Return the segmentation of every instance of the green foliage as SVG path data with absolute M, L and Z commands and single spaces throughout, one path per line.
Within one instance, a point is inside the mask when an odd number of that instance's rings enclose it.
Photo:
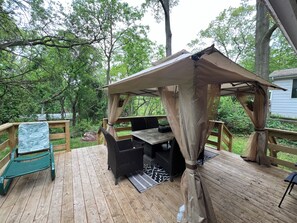
M 297 123 L 284 120 L 272 118 L 268 118 L 267 120 L 266 127 L 271 128 L 280 129 L 284 130 L 295 131 L 297 132 Z
M 271 45 L 271 54 L 269 66 L 270 72 L 272 72 L 276 70 L 286 69 L 290 68 L 297 67 L 296 54 L 295 52 L 282 33 L 278 28 L 273 34 L 272 36 Z
M 247 135 L 239 135 L 235 134 L 233 135 L 232 148 L 232 152 L 239 155 L 242 155 L 247 145 L 247 143 L 249 136 Z
M 81 137 L 77 137 L 75 138 L 71 138 L 71 149 L 83 148 L 86 147 L 98 145 L 98 142 L 96 141 L 82 141 Z
M 101 127 L 101 121 L 100 121 L 97 123 L 93 123 L 87 120 L 81 120 L 81 121 L 77 123 L 77 125 L 71 128 L 71 137 L 74 138 L 78 136 L 82 137 L 84 133 L 89 132 L 97 132 L 99 128 L 100 125 Z
M 223 121 L 228 128 L 229 128 L 232 133 L 241 134 L 248 134 L 252 131 L 253 127 L 253 126 L 249 118 L 240 104 L 235 98 L 231 97 L 222 97 L 220 101 L 219 107 L 218 110 L 218 120 L 219 120 Z
M 245 61 L 254 61 L 254 47 L 255 43 L 254 39 L 255 31 L 255 7 L 244 2 L 238 8 L 234 8 L 230 7 L 222 12 L 209 24 L 208 28 L 199 32 L 197 39 L 193 40 L 189 45 L 194 50 L 200 50 L 205 48 L 205 42 L 211 40 L 220 51 L 230 58 L 236 62 L 240 63 L 249 64 L 249 63 Z
M 134 116 L 138 116 L 157 115 L 164 115 L 165 113 L 165 111 L 160 100 L 160 98 L 156 97 L 135 97 L 131 102 L 129 105 L 128 110 L 130 112 L 129 115 Z

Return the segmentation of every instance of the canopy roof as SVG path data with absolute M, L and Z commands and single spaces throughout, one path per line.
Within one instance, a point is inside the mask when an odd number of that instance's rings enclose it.
M 184 50 L 177 53 L 160 61 L 153 66 L 114 83 L 110 84 L 108 87 L 109 94 L 123 94 L 138 95 L 157 96 L 158 92 L 157 87 L 172 86 L 172 90 L 178 90 L 176 86 L 186 82 L 191 78 L 196 67 L 198 67 L 198 75 L 201 75 L 200 80 L 209 84 L 222 84 L 221 89 L 221 95 L 232 95 L 239 91 L 252 92 L 254 84 L 260 84 L 275 89 L 283 89 L 268 82 L 240 66 L 225 56 L 213 46 L 211 46 L 197 53 L 190 53 Z

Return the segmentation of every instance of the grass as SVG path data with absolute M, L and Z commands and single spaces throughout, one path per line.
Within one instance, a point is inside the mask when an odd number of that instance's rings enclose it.
M 97 139 L 96 141 L 83 141 L 82 142 L 81 137 L 76 137 L 78 138 L 71 138 L 71 149 L 81 148 L 84 147 L 93 146 L 98 144 L 98 143 Z
M 236 154 L 242 155 L 245 148 L 246 148 L 247 144 L 247 143 L 249 136 L 235 135 L 233 135 L 232 152 Z

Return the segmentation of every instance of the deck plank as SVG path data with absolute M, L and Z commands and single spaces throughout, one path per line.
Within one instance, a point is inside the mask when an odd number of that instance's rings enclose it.
M 98 150 L 94 150 L 93 154 L 91 151 L 84 150 L 86 163 L 88 163 L 87 167 L 91 182 L 92 188 L 100 217 L 101 222 L 107 223 L 112 222 L 113 222 L 110 211 L 109 210 L 101 185 L 101 181 L 100 172 L 102 171 L 96 171 L 94 163 L 100 162 L 99 161 L 98 156 L 100 155 L 96 152 Z M 99 177 L 97 177 L 97 172 L 98 174 Z
M 114 177 L 111 171 L 107 169 L 107 159 L 106 148 L 99 150 L 98 157 L 99 155 L 99 161 L 95 164 L 97 170 L 101 169 L 101 177 L 100 175 L 102 189 L 104 193 L 112 218 L 114 222 L 127 222 L 127 220 L 116 197 L 114 193 L 114 188 L 120 186 L 114 184 Z
M 38 176 L 38 178 L 27 203 L 25 207 L 24 211 L 21 217 L 20 222 L 33 222 L 35 215 L 36 212 L 38 207 L 38 203 L 40 199 L 42 192 L 46 182 L 47 176 L 49 174 L 49 170 L 44 170 L 43 172 L 42 170 Z
M 73 194 L 73 183 L 72 160 L 72 156 L 71 152 L 67 152 L 66 154 L 65 152 L 65 162 L 63 191 L 62 211 L 61 216 L 61 222 L 68 223 L 72 223 L 74 218 L 74 209 L 73 205 L 74 201 Z
M 81 180 L 81 175 L 79 166 L 78 157 L 81 154 L 78 154 L 78 150 L 77 149 L 71 151 L 72 155 L 72 159 L 73 177 L 73 187 L 74 207 L 74 222 L 81 223 L 83 223 L 87 222 L 87 215 L 85 207 L 83 189 Z
M 85 153 L 80 153 L 78 156 L 79 166 L 83 192 L 85 205 L 86 212 L 87 216 L 87 220 L 90 222 L 101 222 L 100 219 L 96 203 L 94 198 L 93 189 L 92 191 L 91 181 L 89 177 L 88 171 L 86 165 L 87 164 L 85 160 Z
M 64 153 L 55 153 L 56 171 L 56 179 L 52 183 L 49 170 L 16 178 L 13 182 L 7 195 L 0 197 L 0 222 L 105 222 L 109 223 L 117 222 L 165 222 L 175 222 L 178 209 L 183 203 L 180 188 L 180 177 L 176 177 L 173 182 L 164 182 L 142 193 L 138 192 L 125 176 L 121 178 L 118 185 L 114 185 L 114 177 L 111 171 L 107 169 L 107 154 L 106 147 L 101 145 L 77 149 Z M 243 161 L 238 155 L 223 151 L 214 151 L 220 154 L 208 161 L 198 169 L 209 192 L 217 219 L 219 223 L 246 223 L 250 222 L 261 223 L 279 222 L 290 223 L 297 222 L 297 191 L 295 187 L 290 195 L 286 196 L 281 208 L 277 207 L 287 185 L 283 180 L 289 172 L 274 167 L 268 168 L 252 163 Z
M 47 176 L 45 184 L 42 191 L 40 199 L 39 199 L 38 205 L 35 215 L 34 221 L 32 222 L 45 223 L 48 221 L 48 216 L 49 214 L 52 197 L 55 181 L 53 181 L 51 180 L 51 176 L 49 171 L 47 171 Z M 55 154 L 55 165 L 57 166 L 59 162 L 60 159 L 59 158 L 63 155 L 59 154 Z
M 25 179 L 25 181 L 19 181 L 20 184 L 23 183 L 25 184 L 20 185 L 20 189 L 18 194 L 18 198 L 13 206 L 13 207 L 6 221 L 7 222 L 12 222 L 10 223 L 18 222 L 20 221 L 22 214 L 27 204 L 29 198 L 32 192 L 38 177 L 39 173 L 36 173 L 32 174 L 23 176 Z
M 56 176 L 54 181 L 54 185 L 51 202 L 49 212 L 48 218 L 48 222 L 51 223 L 60 222 L 61 220 L 61 214 L 63 194 L 64 174 L 65 155 L 64 154 L 59 157 L 59 161 L 56 166 L 55 164 L 56 172 Z

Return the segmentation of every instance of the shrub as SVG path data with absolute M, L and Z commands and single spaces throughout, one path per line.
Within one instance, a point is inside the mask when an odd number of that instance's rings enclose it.
M 86 132 L 97 132 L 100 125 L 101 124 L 94 124 L 90 121 L 86 120 L 80 120 L 82 121 L 78 122 L 76 126 L 72 128 L 72 132 L 71 137 L 73 137 L 84 136 L 82 135 Z
M 220 102 L 218 110 L 218 120 L 220 120 L 224 122 L 231 132 L 238 134 L 249 134 L 251 133 L 253 129 L 253 125 L 251 121 L 238 101 L 233 97 L 221 97 Z

